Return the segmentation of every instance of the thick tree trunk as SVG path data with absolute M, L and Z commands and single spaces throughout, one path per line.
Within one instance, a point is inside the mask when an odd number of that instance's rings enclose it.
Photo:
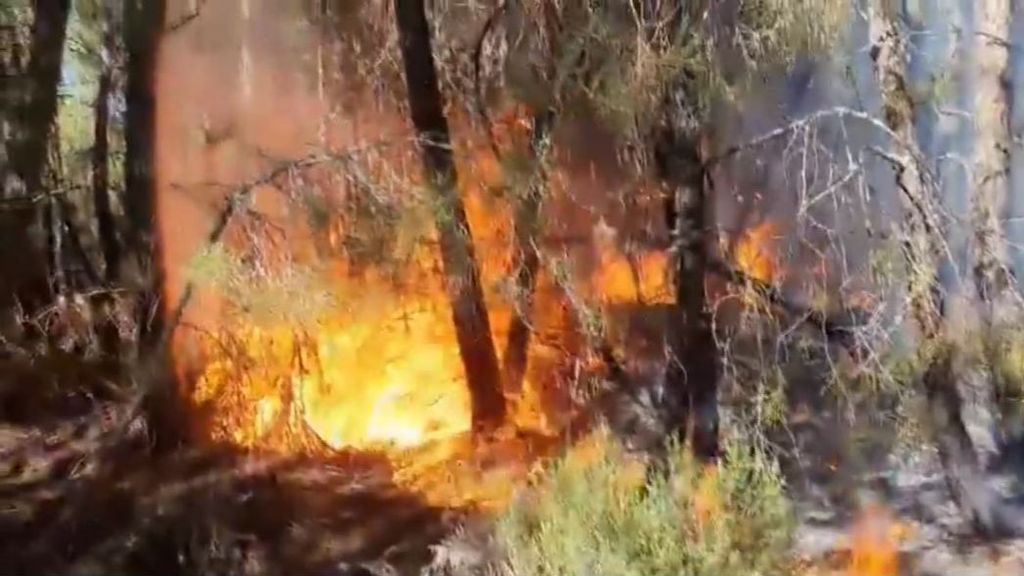
M 974 273 L 976 290 L 983 302 L 989 304 L 1008 286 L 1008 279 L 1004 273 L 1007 257 L 998 216 L 1007 200 L 1010 151 L 1009 98 L 1009 48 L 1001 43 L 1009 38 L 1011 16 L 1009 0 L 984 0 L 975 3 L 975 24 L 977 28 L 974 52 L 975 57 L 974 108 L 975 122 L 974 161 L 972 165 L 975 248 Z
M 31 315 L 50 298 L 48 280 L 46 240 L 49 232 L 43 229 L 45 216 L 49 216 L 50 201 L 38 202 L 39 196 L 45 193 L 43 182 L 50 134 L 57 110 L 57 97 L 70 4 L 69 0 L 37 0 L 33 3 L 34 15 L 27 70 L 4 83 L 5 99 L 11 104 L 10 125 L 4 129 L 6 164 L 0 172 L 0 197 L 25 201 L 5 210 L 2 215 L 3 235 L 0 242 L 0 309 L 3 319 L 0 323 L 0 334 L 11 341 L 23 337 L 22 315 Z
M 920 163 L 923 157 L 918 147 L 913 123 L 915 110 L 912 94 L 907 82 L 908 48 L 905 31 L 901 29 L 892 1 L 887 0 L 870 0 L 869 34 L 876 78 L 881 94 L 881 103 L 884 122 L 899 137 L 894 154 L 902 160 L 902 165 L 894 166 L 896 191 L 904 217 L 896 220 L 903 228 L 903 257 L 909 271 L 907 291 L 910 296 L 910 308 L 924 339 L 930 340 L 937 336 L 939 316 L 941 307 L 937 299 L 936 258 L 940 256 L 934 244 L 938 239 L 929 237 L 929 224 L 925 213 L 934 202 L 925 188 Z
M 457 175 L 450 143 L 450 136 L 436 72 L 429 27 L 423 0 L 395 0 L 396 16 L 412 121 L 420 143 L 424 175 L 438 201 L 437 227 L 446 282 L 459 348 L 472 398 L 474 427 L 480 431 L 491 428 L 503 422 L 506 410 L 495 347 L 492 336 L 467 216 L 457 189 Z
M 903 214 L 904 258 L 912 279 L 907 287 L 911 309 L 920 331 L 922 350 L 933 350 L 923 377 L 923 385 L 932 430 L 952 497 L 980 532 L 992 535 L 1012 533 L 1016 529 L 1013 522 L 1001 513 L 997 495 L 985 484 L 981 466 L 964 422 L 961 396 L 953 363 L 953 352 L 943 340 L 942 327 L 943 302 L 937 263 L 943 256 L 941 232 L 932 225 L 927 214 L 937 204 L 935 196 L 940 190 L 927 187 L 919 164 L 923 159 L 913 127 L 914 105 L 906 80 L 908 58 L 906 32 L 899 24 L 891 2 L 884 0 L 871 0 L 870 31 L 876 76 L 881 92 L 885 124 L 901 139 L 893 153 L 903 161 L 895 169 L 896 190 L 900 196 Z
M 963 401 L 957 389 L 956 374 L 953 364 L 952 350 L 947 346 L 940 345 L 923 378 L 930 413 L 931 423 L 936 440 L 939 455 L 946 473 L 946 480 L 954 499 L 980 534 L 989 537 L 1018 537 L 1024 533 L 1024 515 L 1018 506 L 1008 506 L 986 482 L 974 445 L 964 423 L 962 412 Z
M 125 0 L 123 20 L 127 61 L 125 131 L 126 158 L 125 191 L 124 199 L 127 224 L 126 253 L 122 263 L 122 282 L 136 291 L 139 309 L 139 352 L 143 357 L 139 377 L 145 387 L 142 409 L 149 421 L 155 437 L 154 449 L 159 452 L 174 450 L 185 438 L 186 421 L 183 401 L 175 380 L 163 324 L 163 312 L 168 306 L 159 306 L 159 297 L 162 286 L 162 271 L 159 264 L 160 248 L 157 241 L 156 194 L 157 101 L 156 78 L 159 45 L 162 37 L 166 7 L 165 0 Z
M 156 228 L 156 71 L 158 51 L 165 15 L 165 0 L 125 0 L 124 8 L 125 43 L 127 54 L 125 133 L 126 162 L 124 203 L 127 223 L 127 253 L 122 265 L 122 282 L 137 290 L 140 296 L 140 339 L 145 350 L 156 344 L 162 331 L 158 306 L 161 283 Z M 130 264 L 131 274 L 127 269 Z
M 57 109 L 57 94 L 60 78 L 64 43 L 70 6 L 69 0 L 36 0 L 33 4 L 35 18 L 33 26 L 29 68 L 25 76 L 25 87 L 17 93 L 18 100 L 15 104 L 17 111 L 13 136 L 6 144 L 10 170 L 19 177 L 29 197 L 43 193 L 43 172 L 45 168 L 50 128 L 54 120 Z
M 1018 49 L 1010 50 L 1010 117 L 1011 144 L 1010 151 L 1010 191 L 1006 211 L 1006 228 L 1007 242 L 1010 247 L 1010 257 L 1011 267 L 1019 285 L 1024 276 L 1024 50 Z M 1024 2 L 1013 2 L 1011 8 L 1011 31 L 1010 38 L 1024 38 Z
M 94 207 L 97 221 L 99 243 L 104 260 L 105 280 L 110 286 L 120 278 L 121 250 L 116 228 L 115 218 L 111 206 L 109 170 L 109 125 L 113 67 L 111 61 L 115 35 L 111 21 L 107 17 L 105 25 L 102 60 L 94 109 L 94 141 L 92 151 L 92 187 Z

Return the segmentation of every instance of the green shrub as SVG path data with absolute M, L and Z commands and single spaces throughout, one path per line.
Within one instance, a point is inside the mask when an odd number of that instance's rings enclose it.
M 789 554 L 794 525 L 777 466 L 766 457 L 734 442 L 727 443 L 727 455 L 717 468 L 702 468 L 679 446 L 670 447 L 668 474 L 647 474 L 645 465 L 628 454 L 603 432 L 556 463 L 529 493 L 513 504 L 497 524 L 497 540 L 506 557 L 502 571 L 510 576 L 704 576 L 746 576 L 786 574 L 791 566 Z

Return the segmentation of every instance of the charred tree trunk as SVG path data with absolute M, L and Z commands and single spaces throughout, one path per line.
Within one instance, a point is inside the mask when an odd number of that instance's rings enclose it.
M 115 38 L 110 18 L 106 18 L 102 54 L 102 66 L 99 77 L 94 110 L 94 144 L 91 152 L 93 200 L 97 223 L 99 243 L 104 260 L 105 280 L 110 286 L 120 278 L 121 251 L 116 228 L 115 218 L 111 206 L 109 168 L 109 135 L 110 99 L 113 80 L 113 67 L 111 61 Z
M 124 15 L 126 57 L 126 97 L 125 130 L 126 162 L 124 203 L 127 223 L 127 253 L 122 263 L 122 282 L 130 286 L 138 292 L 141 302 L 139 336 L 143 349 L 152 348 L 157 342 L 161 333 L 161 315 L 158 309 L 158 297 L 161 283 L 158 254 L 156 228 L 156 71 L 158 51 L 165 15 L 165 0 L 125 0 Z M 123 268 L 127 265 L 131 266 L 131 275 Z
M 444 112 L 432 49 L 432 42 L 423 0 L 395 0 L 396 17 L 412 121 L 419 141 L 425 179 L 436 196 L 439 214 L 436 223 L 440 239 L 441 255 L 459 348 L 472 398 L 474 428 L 484 431 L 503 422 L 506 410 L 495 347 L 492 336 L 467 216 L 457 189 L 457 174 L 451 149 L 449 129 Z
M 679 426 L 688 435 L 695 454 L 702 459 L 714 460 L 719 454 L 718 429 L 718 387 L 719 377 L 718 352 L 710 321 L 705 282 L 709 269 L 708 248 L 714 240 L 708 217 L 709 199 L 698 132 L 676 121 L 658 137 L 657 163 L 663 180 L 669 188 L 671 195 L 668 218 L 673 238 L 672 243 L 675 302 L 670 330 L 666 383 L 682 404 Z M 672 116 L 681 117 L 683 111 L 676 111 Z
M 44 193 L 44 173 L 47 162 L 48 144 L 57 109 L 57 98 L 70 3 L 66 0 L 37 0 L 33 3 L 34 15 L 27 71 L 12 80 L 5 90 L 10 90 L 12 109 L 10 132 L 5 135 L 6 165 L 0 174 L 3 196 L 10 200 L 21 200 L 20 205 L 13 205 L 3 214 L 4 236 L 0 241 L 0 257 L 3 267 L 0 271 L 0 306 L 5 317 L 2 328 L 4 338 L 15 339 L 23 335 L 18 307 L 29 316 L 49 299 L 46 240 L 49 231 L 43 229 L 45 217 L 49 217 L 51 202 L 37 202 Z

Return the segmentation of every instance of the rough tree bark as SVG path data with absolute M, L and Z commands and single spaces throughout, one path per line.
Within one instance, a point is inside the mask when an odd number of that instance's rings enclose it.
M 1010 161 L 1010 192 L 1005 214 L 1007 242 L 1010 247 L 1010 263 L 1018 285 L 1024 277 L 1024 49 L 1010 50 L 1010 122 L 1011 138 Z M 1010 38 L 1024 38 L 1024 2 L 1014 2 L 1011 6 L 1011 29 Z
M 997 497 L 985 483 L 979 461 L 963 420 L 962 401 L 953 364 L 954 352 L 944 340 L 942 329 L 943 302 L 937 263 L 943 256 L 939 230 L 933 225 L 928 214 L 937 203 L 938 185 L 928 186 L 921 163 L 923 159 L 913 127 L 914 103 L 906 81 L 908 58 L 906 32 L 899 23 L 895 7 L 890 0 L 870 0 L 871 51 L 877 80 L 881 92 L 884 121 L 898 138 L 894 152 L 901 162 L 894 167 L 896 189 L 901 201 L 904 260 L 909 270 L 908 296 L 912 313 L 920 331 L 922 350 L 931 350 L 922 380 L 930 422 L 952 497 L 980 532 L 994 536 L 1015 531 L 1014 522 L 1002 512 Z
M 703 127 L 689 103 L 694 102 L 692 81 L 684 72 L 670 87 L 665 96 L 662 122 L 652 139 L 653 155 L 658 174 L 669 193 L 666 209 L 667 226 L 671 232 L 671 269 L 673 278 L 674 300 L 667 344 L 666 384 L 680 404 L 677 427 L 689 440 L 696 457 L 713 461 L 719 455 L 719 420 L 718 389 L 720 377 L 719 355 L 713 332 L 705 281 L 709 274 L 709 257 L 716 240 L 711 218 L 710 181 L 706 173 L 702 147 Z M 704 3 L 683 3 L 669 2 L 661 5 L 661 15 L 654 6 L 649 13 L 660 16 L 665 36 L 653 40 L 664 49 L 670 49 L 683 29 L 687 14 L 692 18 L 706 7 Z
M 498 363 L 466 212 L 457 189 L 457 176 L 432 49 L 432 41 L 423 0 L 395 0 L 395 11 L 412 121 L 419 140 L 424 176 L 438 203 L 436 224 L 439 235 L 441 255 L 459 348 L 471 394 L 474 428 L 483 431 L 499 425 L 504 419 L 506 411 Z
M 122 282 L 136 290 L 140 295 L 140 339 L 144 349 L 152 348 L 157 342 L 161 333 L 161 315 L 158 310 L 159 292 L 161 285 L 156 228 L 156 70 L 159 45 L 165 18 L 165 0 L 125 0 L 124 5 L 124 27 L 126 54 L 126 83 L 125 142 L 126 150 L 125 171 L 126 253 L 121 266 Z
M 43 179 L 50 131 L 57 109 L 57 94 L 60 78 L 64 43 L 70 6 L 69 0 L 36 0 L 33 4 L 35 19 L 33 25 L 29 66 L 24 78 L 26 82 L 15 105 L 17 112 L 12 138 L 6 143 L 7 155 L 11 171 L 21 179 L 28 197 L 42 193 Z
M 127 224 L 124 258 L 122 262 L 122 283 L 135 291 L 139 309 L 139 352 L 143 357 L 140 370 L 145 392 L 142 407 L 153 431 L 155 452 L 173 451 L 185 438 L 185 412 L 182 398 L 175 381 L 168 349 L 168 337 L 163 322 L 163 307 L 159 305 L 163 279 L 160 267 L 156 209 L 157 155 L 157 85 L 156 78 L 159 46 L 163 34 L 166 6 L 165 0 L 125 0 L 123 21 L 126 53 L 125 126 L 126 163 L 124 200 Z
M 688 435 L 695 454 L 702 459 L 713 460 L 719 453 L 718 430 L 719 426 L 718 403 L 719 368 L 717 347 L 713 335 L 705 283 L 709 270 L 709 248 L 714 240 L 708 213 L 709 202 L 707 182 L 704 171 L 699 132 L 688 127 L 677 117 L 685 113 L 678 111 L 669 115 L 677 118 L 656 140 L 659 174 L 670 190 L 672 199 L 668 217 L 672 238 L 672 264 L 675 298 L 668 344 L 669 348 L 666 383 L 682 403 L 679 426 Z
M 1011 138 L 1009 119 L 1009 48 L 1003 44 L 1009 37 L 1011 16 L 1009 0 L 986 0 L 976 2 L 974 8 L 977 31 L 975 38 L 974 122 L 975 126 L 974 155 L 972 167 L 973 185 L 973 208 L 975 243 L 974 278 L 979 297 L 988 305 L 1009 285 L 1005 274 L 1007 255 L 998 216 L 1007 200 Z
M 0 172 L 0 191 L 5 200 L 19 200 L 6 207 L 2 214 L 4 236 L 0 242 L 0 311 L 4 316 L 0 330 L 4 339 L 15 340 L 23 336 L 22 313 L 31 314 L 50 298 L 46 265 L 46 232 L 42 229 L 43 215 L 40 210 L 48 210 L 50 201 L 38 202 L 39 196 L 45 193 L 43 179 L 47 156 L 49 138 L 57 109 L 57 97 L 70 4 L 69 0 L 36 0 L 33 4 L 34 17 L 27 70 L 13 78 L 4 89 L 11 104 L 10 126 L 5 130 L 6 164 Z
M 113 79 L 113 67 L 112 60 L 115 43 L 115 36 L 110 12 L 106 9 L 104 21 L 104 35 L 101 59 L 102 61 L 94 107 L 94 144 L 91 152 L 92 172 L 92 191 L 97 223 L 99 243 L 104 260 L 105 280 L 108 284 L 113 284 L 120 278 L 121 250 L 116 228 L 115 218 L 111 207 L 109 169 L 109 135 L 110 101 Z
M 870 0 L 869 32 L 876 79 L 880 90 L 883 120 L 899 139 L 895 153 L 904 160 L 894 167 L 896 189 L 904 217 L 897 220 L 903 227 L 903 259 L 909 271 L 907 291 L 910 296 L 910 308 L 924 339 L 931 340 L 938 335 L 938 317 L 941 307 L 937 301 L 936 248 L 931 244 L 937 239 L 929 238 L 928 223 L 918 207 L 930 205 L 925 188 L 920 162 L 923 157 L 918 147 L 914 127 L 914 101 L 906 77 L 908 58 L 908 47 L 905 34 L 898 21 L 892 0 Z

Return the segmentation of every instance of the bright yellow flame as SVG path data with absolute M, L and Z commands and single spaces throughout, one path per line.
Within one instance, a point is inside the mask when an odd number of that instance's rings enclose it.
M 778 280 L 780 276 L 777 257 L 775 253 L 775 245 L 779 232 L 777 224 L 769 219 L 745 231 L 735 247 L 735 262 L 738 267 L 751 278 L 765 282 L 772 282 Z
M 450 319 L 444 311 L 429 307 L 421 310 L 404 309 L 381 315 L 359 324 L 348 324 L 321 331 L 317 338 L 318 369 L 301 375 L 307 421 L 323 440 L 335 448 L 375 449 L 391 445 L 406 448 L 468 432 L 471 426 L 470 400 Z

